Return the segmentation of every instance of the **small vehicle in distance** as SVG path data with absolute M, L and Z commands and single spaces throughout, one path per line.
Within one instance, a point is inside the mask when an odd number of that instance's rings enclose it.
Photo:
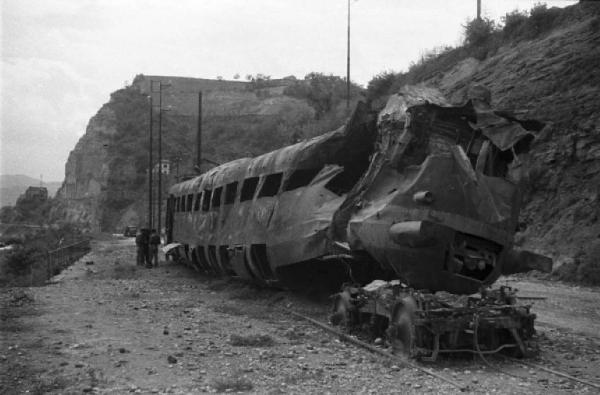
M 125 237 L 135 237 L 137 232 L 137 227 L 135 226 L 126 226 L 124 230 L 123 235 Z

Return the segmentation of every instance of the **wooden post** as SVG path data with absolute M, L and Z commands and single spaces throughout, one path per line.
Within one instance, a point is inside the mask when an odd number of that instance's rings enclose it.
M 197 168 L 196 169 L 198 173 L 201 173 L 201 165 L 202 159 L 201 155 L 202 141 L 202 90 L 198 94 L 198 108 L 197 131 L 197 140 L 196 155 L 197 153 L 196 164 Z M 179 165 L 178 163 L 177 172 L 177 178 L 179 175 Z
M 350 106 L 350 0 L 348 0 L 347 5 L 347 78 L 346 85 L 347 91 L 346 108 L 348 109 Z

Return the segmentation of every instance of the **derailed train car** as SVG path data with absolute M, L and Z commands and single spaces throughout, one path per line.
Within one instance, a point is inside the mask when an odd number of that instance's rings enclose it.
M 406 86 L 399 94 L 393 95 L 382 113 L 375 114 L 364 104 L 360 103 L 345 126 L 321 136 L 253 158 L 244 158 L 221 165 L 193 179 L 177 184 L 170 189 L 167 213 L 167 241 L 180 243 L 188 261 L 200 271 L 228 275 L 291 288 L 323 280 L 340 283 L 351 280 L 364 283 L 372 279 L 399 279 L 416 289 L 442 290 L 457 294 L 470 294 L 493 282 L 502 274 L 531 269 L 511 258 L 512 239 L 517 225 L 520 197 L 518 185 L 523 160 L 536 133 L 544 126 L 541 122 L 520 120 L 509 114 L 491 110 L 486 90 L 474 89 L 472 97 L 463 106 L 450 106 L 436 90 Z
M 551 260 L 512 247 L 520 206 L 519 180 L 527 174 L 527 151 L 544 124 L 491 109 L 489 91 L 474 86 L 465 105 L 450 106 L 437 90 L 405 86 L 399 94 L 391 96 L 385 108 L 378 115 L 360 102 L 345 126 L 321 136 L 256 157 L 229 162 L 171 188 L 167 212 L 167 237 L 178 255 L 199 271 L 243 278 L 265 284 L 297 289 L 323 282 L 336 287 L 348 283 L 334 299 L 332 321 L 363 325 L 365 313 L 374 328 L 383 318 L 387 340 L 412 355 L 425 355 L 434 360 L 440 352 L 469 351 L 488 354 L 509 347 L 526 354 L 525 341 L 532 336 L 534 317 L 529 306 L 517 306 L 514 289 L 486 290 L 499 276 L 534 269 L 550 271 Z M 480 291 L 478 298 L 465 296 Z

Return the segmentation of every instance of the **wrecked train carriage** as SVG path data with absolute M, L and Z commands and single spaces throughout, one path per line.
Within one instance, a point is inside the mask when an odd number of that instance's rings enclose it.
M 414 288 L 465 294 L 476 292 L 482 286 L 492 284 L 500 274 L 528 269 L 509 259 L 519 208 L 518 182 L 521 163 L 535 132 L 542 128 L 542 123 L 518 120 L 509 114 L 493 111 L 484 96 L 474 97 L 462 106 L 449 106 L 437 91 L 407 87 L 400 94 L 392 96 L 377 120 L 364 104 L 359 105 L 344 128 L 252 159 L 241 159 L 218 167 L 194 179 L 174 186 L 169 200 L 170 238 L 187 246 L 190 260 L 200 270 L 231 274 L 265 283 L 280 282 L 287 287 L 325 277 L 339 281 L 399 278 Z
M 230 275 L 269 284 L 278 283 L 290 287 L 299 286 L 302 281 L 309 282 L 321 272 L 327 272 L 331 278 L 334 268 L 340 268 L 340 263 L 325 259 L 329 255 L 339 253 L 339 247 L 327 234 L 335 212 L 343 202 L 346 195 L 366 169 L 375 146 L 376 132 L 374 117 L 362 103 L 357 108 L 346 126 L 320 136 L 251 159 L 243 158 L 217 167 L 193 179 L 171 187 L 168 205 L 168 240 L 184 244 L 188 260 L 196 268 L 202 271 Z

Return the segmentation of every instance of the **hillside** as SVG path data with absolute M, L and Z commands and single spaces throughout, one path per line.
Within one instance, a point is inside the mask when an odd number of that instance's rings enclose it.
M 11 205 L 10 206 L 15 204 L 19 196 L 24 193 L 29 186 L 40 186 L 40 180 L 24 175 L 0 175 L 0 207 Z M 47 187 L 49 196 L 53 197 L 61 185 L 61 182 L 42 182 L 42 186 Z
M 585 2 L 563 9 L 538 7 L 529 18 L 518 14 L 520 26 L 510 28 L 520 32 L 517 36 L 507 28 L 489 36 L 489 41 L 453 49 L 419 63 L 404 74 L 380 76 L 371 83 L 371 88 L 377 88 L 376 100 L 381 101 L 402 83 L 421 83 L 438 87 L 455 103 L 463 102 L 468 88 L 473 84 L 480 84 L 490 88 L 492 95 L 492 105 L 496 108 L 516 110 L 524 117 L 548 122 L 550 126 L 534 145 L 529 165 L 530 177 L 524 198 L 520 229 L 516 242 L 534 250 L 554 257 L 556 266 L 565 265 L 557 271 L 562 278 L 600 282 L 600 266 L 598 262 L 600 247 L 600 3 Z
M 245 156 L 255 156 L 289 144 L 299 139 L 311 137 L 339 127 L 348 113 L 338 94 L 329 94 L 334 87 L 346 85 L 339 77 L 312 74 L 305 80 L 288 79 L 274 80 L 261 76 L 246 82 L 214 80 L 179 77 L 138 75 L 130 86 L 113 92 L 110 99 L 89 122 L 86 131 L 70 154 L 65 167 L 65 180 L 57 195 L 62 205 L 66 219 L 85 225 L 96 231 L 121 231 L 125 225 L 144 225 L 147 213 L 147 187 L 150 81 L 155 81 L 153 90 L 158 91 L 158 81 L 163 84 L 163 103 L 162 126 L 163 158 L 171 161 L 171 172 L 163 178 L 164 191 L 181 176 L 194 173 L 198 102 L 198 92 L 202 90 L 202 155 L 212 163 L 222 163 Z M 158 107 L 154 108 L 154 137 L 158 132 Z M 358 99 L 359 87 L 353 87 L 353 102 Z M 159 93 L 153 93 L 154 105 L 158 103 Z M 209 163 L 203 163 L 203 170 L 208 169 Z

